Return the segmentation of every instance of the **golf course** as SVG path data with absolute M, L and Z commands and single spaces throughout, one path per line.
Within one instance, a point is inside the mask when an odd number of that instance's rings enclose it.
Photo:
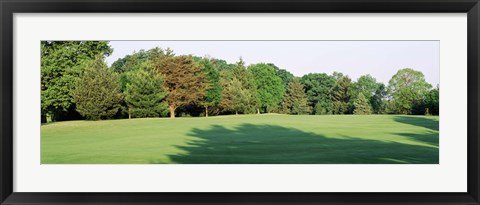
M 439 116 L 389 115 L 310 115 L 252 114 L 250 115 L 228 115 L 208 117 L 158 118 L 147 118 L 89 121 L 70 121 L 47 123 L 41 125 L 41 164 L 48 164 L 439 164 Z

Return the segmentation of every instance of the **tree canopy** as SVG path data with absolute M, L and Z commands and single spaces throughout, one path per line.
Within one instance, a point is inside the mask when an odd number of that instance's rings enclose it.
M 199 103 L 205 98 L 206 92 L 211 86 L 202 70 L 204 69 L 201 66 L 193 60 L 192 56 L 187 56 L 183 55 L 181 56 L 165 57 L 154 59 L 152 63 L 153 69 L 154 69 L 164 76 L 164 85 L 168 92 L 168 96 L 166 97 L 166 101 L 168 104 L 171 118 L 175 118 L 175 112 L 178 107 L 193 103 Z
M 75 119 L 79 116 L 75 109 L 72 93 L 75 88 L 75 83 L 79 78 L 84 68 L 83 64 L 87 61 L 93 60 L 98 55 L 105 57 L 110 55 L 113 51 L 106 41 L 41 41 L 41 105 L 42 121 L 46 121 L 46 116 L 49 115 L 54 120 L 60 120 Z
M 249 72 L 252 73 L 256 86 L 257 90 L 257 94 L 260 101 L 260 111 L 269 113 L 277 109 L 279 105 L 282 100 L 285 90 L 282 79 L 278 76 L 276 74 L 274 67 L 263 63 L 251 65 L 248 68 Z
M 389 94 L 393 97 L 393 102 L 396 108 L 396 112 L 403 114 L 420 114 L 425 111 L 420 109 L 420 113 L 414 113 L 414 108 L 419 105 L 423 103 L 425 95 L 432 86 L 426 82 L 423 73 L 414 70 L 410 68 L 405 68 L 400 70 L 390 79 L 388 89 Z
M 298 78 L 294 78 L 288 85 L 288 87 L 284 98 L 283 105 L 283 109 L 284 113 L 291 114 L 295 114 L 299 115 L 303 114 L 307 114 L 310 112 L 310 108 L 308 104 L 308 100 L 304 90 L 303 86 Z
M 136 118 L 149 117 L 158 117 L 165 116 L 167 113 L 168 107 L 164 101 L 164 99 L 168 94 L 163 85 L 164 81 L 160 74 L 150 69 L 140 69 L 131 73 L 130 77 L 130 82 L 126 85 L 125 96 L 125 100 L 128 106 L 128 110 L 129 116 Z
M 104 58 L 100 56 L 93 60 L 85 63 L 85 69 L 78 81 L 76 81 L 75 88 L 73 92 L 73 98 L 76 105 L 76 110 L 83 116 L 88 119 L 95 120 L 112 118 L 117 113 L 123 98 L 120 88 L 120 84 L 118 75 L 108 68 L 103 59 Z
M 48 114 L 52 120 L 80 119 L 84 118 L 93 120 L 113 118 L 141 117 L 182 116 L 203 116 L 229 114 L 277 113 L 298 114 L 400 114 L 439 115 L 439 86 L 434 88 L 426 82 L 424 74 L 411 68 L 400 69 L 390 80 L 387 85 L 377 81 L 374 77 L 368 74 L 361 76 L 355 81 L 345 74 L 335 71 L 331 75 L 324 73 L 310 73 L 297 77 L 285 69 L 280 68 L 272 63 L 256 63 L 247 65 L 241 56 L 237 62 L 231 63 L 214 57 L 185 55 L 177 55 L 170 49 L 155 48 L 137 51 L 118 59 L 108 68 L 105 62 L 105 57 L 111 54 L 112 50 L 106 41 L 42 41 L 41 67 L 42 123 Z

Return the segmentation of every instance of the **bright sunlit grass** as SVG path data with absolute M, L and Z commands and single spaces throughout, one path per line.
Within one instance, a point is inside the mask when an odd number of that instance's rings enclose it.
M 201 118 L 162 118 L 90 121 L 72 121 L 47 124 L 41 126 L 41 164 L 152 164 L 173 163 L 196 164 L 312 164 L 340 164 L 415 163 L 437 164 L 439 160 L 439 145 L 438 116 L 367 115 L 330 115 L 326 116 L 312 115 L 295 116 L 291 115 L 267 114 L 263 115 L 238 115 Z

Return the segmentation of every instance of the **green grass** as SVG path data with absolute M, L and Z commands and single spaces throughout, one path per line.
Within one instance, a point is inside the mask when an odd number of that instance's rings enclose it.
M 351 115 L 311 116 L 301 116 L 271 114 L 267 115 L 252 115 L 222 116 L 203 118 L 178 118 L 174 119 L 162 118 L 94 121 L 73 121 L 52 123 L 41 126 L 41 164 L 155 164 L 172 163 L 195 164 L 345 164 L 377 164 L 406 163 L 435 164 L 439 163 L 439 118 L 435 116 L 403 116 L 381 115 L 359 116 Z

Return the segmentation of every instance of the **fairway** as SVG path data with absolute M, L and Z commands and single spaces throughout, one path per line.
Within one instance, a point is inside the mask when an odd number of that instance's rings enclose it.
M 41 125 L 41 164 L 47 164 L 217 164 L 380 164 L 403 163 L 434 164 L 439 163 L 439 116 L 373 115 L 295 115 L 263 114 L 261 115 L 237 115 L 196 118 L 154 118 L 94 121 L 67 121 Z

